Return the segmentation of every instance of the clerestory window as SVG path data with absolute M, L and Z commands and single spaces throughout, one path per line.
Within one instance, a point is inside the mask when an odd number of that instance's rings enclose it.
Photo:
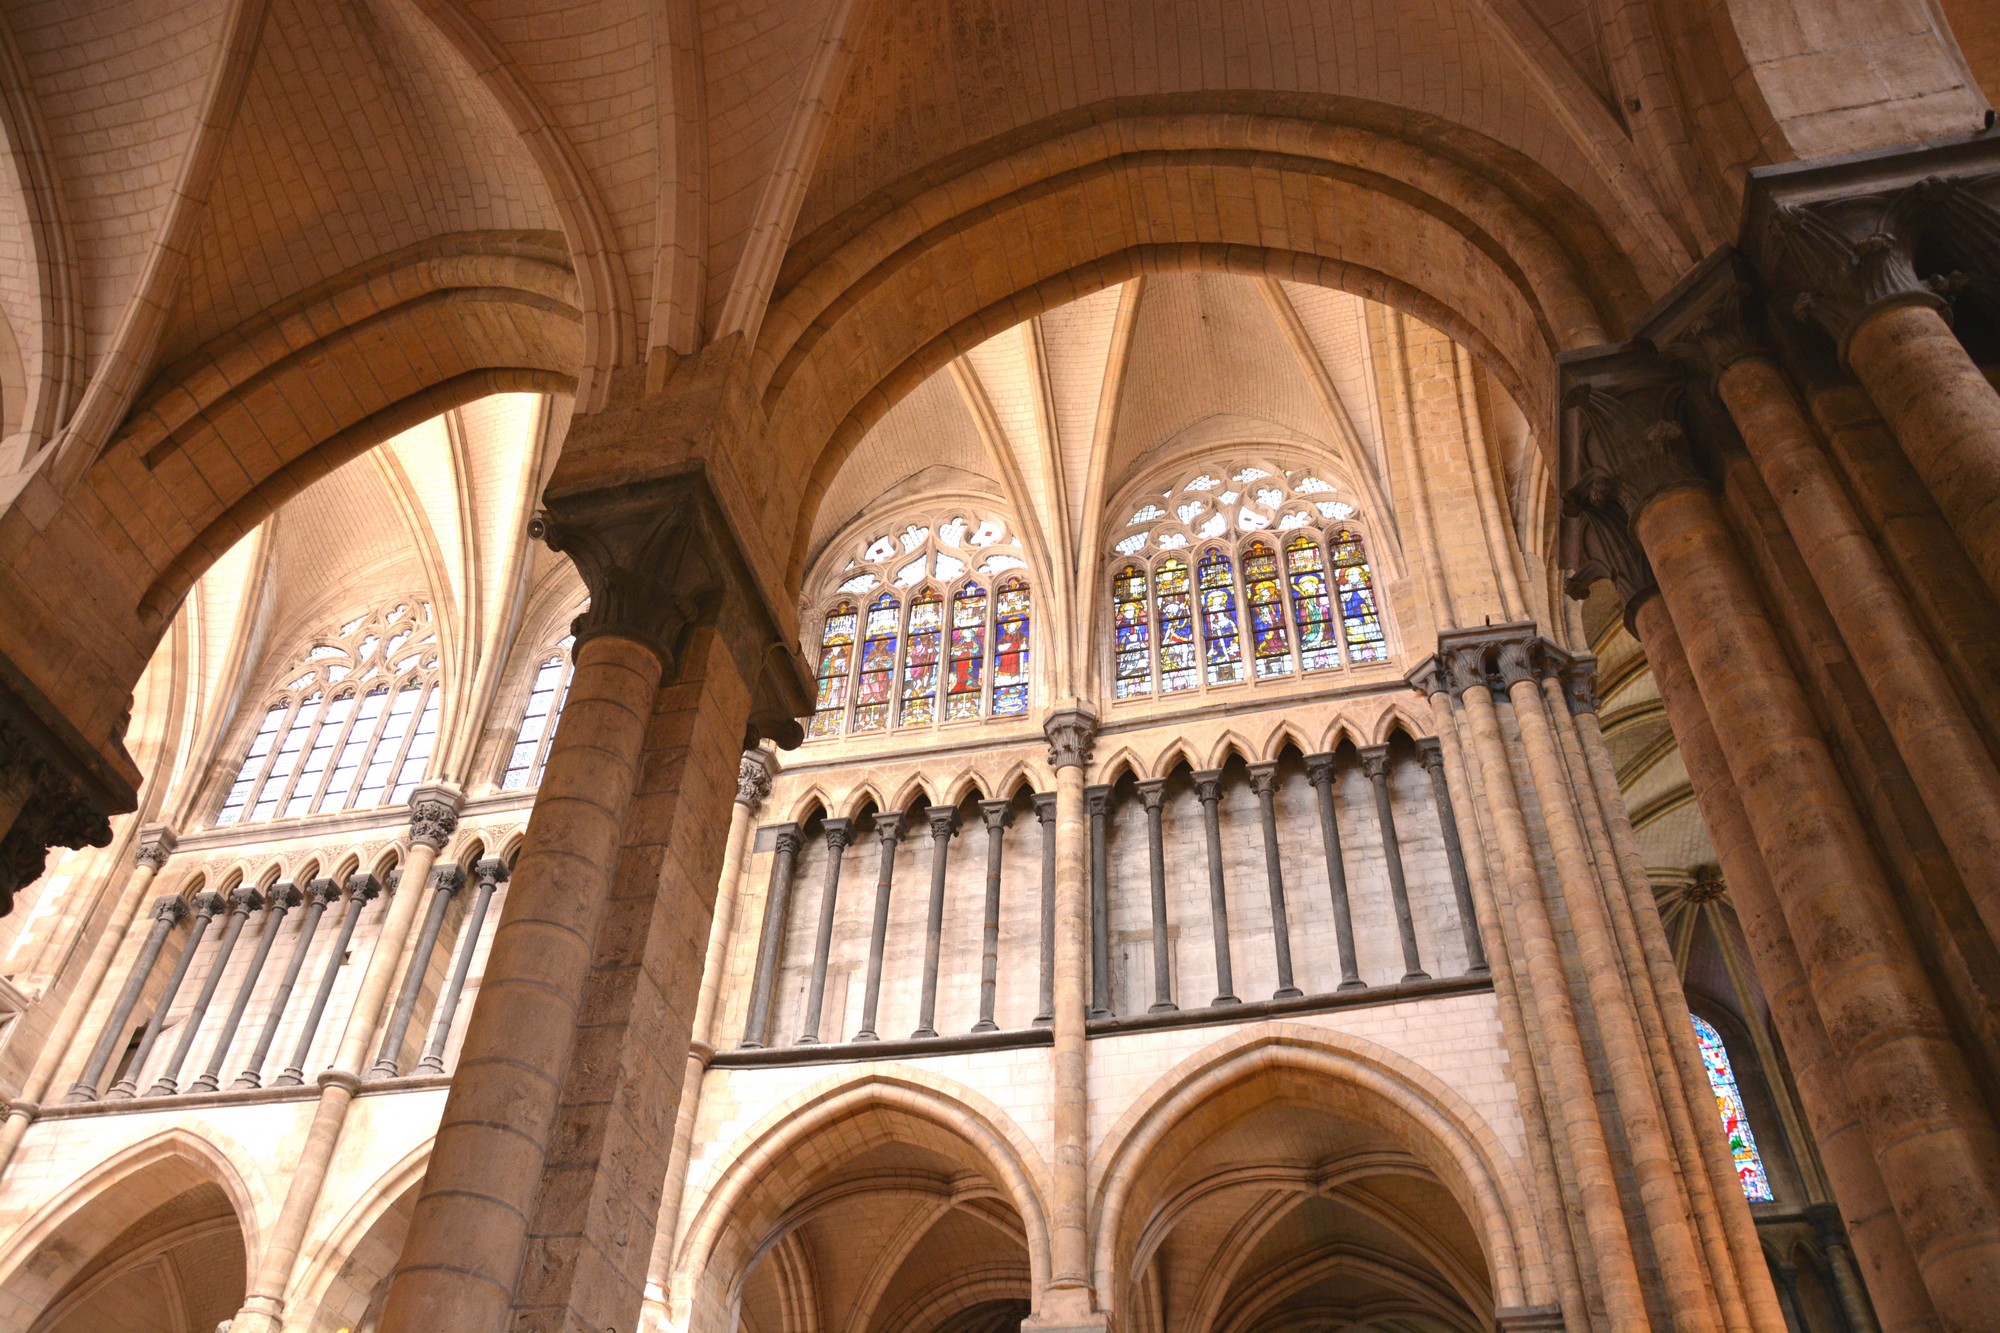
M 1149 489 L 1130 502 L 1112 542 L 1109 589 L 1111 617 L 1110 665 L 1114 700 L 1125 700 L 1285 678 L 1387 660 L 1390 654 L 1378 596 L 1355 508 L 1328 481 L 1303 470 L 1253 466 L 1202 469 L 1158 490 Z
M 1718 1031 L 1700 1016 L 1691 1016 L 1702 1058 L 1716 1102 L 1733 1161 L 1746 1199 L 1752 1202 L 1771 1202 L 1774 1197 L 1753 1135 L 1737 1078 L 1726 1047 Z
M 510 751 L 500 784 L 501 790 L 516 790 L 539 785 L 566 700 L 574 670 L 572 655 L 574 636 L 565 636 L 536 667 L 515 743 Z
M 1002 519 L 951 512 L 933 521 L 916 520 L 868 536 L 837 573 L 832 599 L 821 609 L 815 666 L 818 687 L 807 736 L 820 738 L 1024 715 L 1028 711 L 1033 610 L 1022 547 Z
M 375 612 L 358 615 L 313 637 L 270 696 L 214 822 L 219 826 L 369 807 L 404 801 L 423 779 L 436 743 L 440 705 L 439 650 L 430 603 L 410 597 Z

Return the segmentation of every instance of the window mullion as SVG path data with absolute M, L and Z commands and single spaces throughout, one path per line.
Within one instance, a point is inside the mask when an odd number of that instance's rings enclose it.
M 331 778 L 339 757 L 339 751 L 352 727 L 358 712 L 359 696 L 350 694 L 347 698 L 351 705 L 338 734 L 328 749 L 326 762 L 308 799 L 306 814 L 313 813 Z M 327 714 L 323 712 L 303 753 L 301 761 L 302 769 L 328 722 Z M 329 704 L 328 711 L 341 700 L 336 699 Z

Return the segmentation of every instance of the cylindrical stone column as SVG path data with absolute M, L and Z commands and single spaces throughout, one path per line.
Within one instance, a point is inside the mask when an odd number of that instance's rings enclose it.
M 1725 745 L 1726 756 L 1838 1059 L 1843 1063 L 1883 1175 L 1938 1310 L 1947 1326 L 1976 1327 L 2000 1306 L 2000 1138 L 1915 950 L 1843 781 L 1712 496 L 1685 484 L 1650 497 L 1634 524 L 1687 653 L 1701 697 Z
M 1110 989 L 1108 875 L 1108 841 L 1107 824 L 1112 788 L 1101 785 L 1086 788 L 1085 798 L 1090 824 L 1090 891 L 1091 913 L 1090 943 L 1091 969 L 1091 1019 L 1110 1017 L 1113 1013 Z
M 1050 1278 L 1041 1313 L 1045 1317 L 1085 1319 L 1093 1308 L 1089 1257 L 1088 1116 L 1086 1039 L 1088 895 L 1088 828 L 1084 769 L 1090 757 L 1096 719 L 1075 709 L 1053 713 L 1045 724 L 1055 776 L 1056 908 L 1051 1134 Z
M 262 1068 L 279 1029 L 289 1000 L 305 962 L 319 922 L 328 906 L 340 897 L 340 887 L 332 878 L 321 878 L 311 882 L 307 899 L 307 911 L 284 974 L 273 998 L 257 1042 L 242 1072 L 232 1084 L 232 1090 L 252 1089 L 261 1086 Z
M 826 819 L 823 826 L 828 854 L 806 1008 L 797 1044 L 816 1044 L 819 1040 L 819 1031 L 836 916 L 840 873 L 844 853 L 851 841 L 851 821 L 844 819 Z
M 136 1081 L 159 1036 L 167 1014 L 183 983 L 209 924 L 215 916 L 224 912 L 229 905 L 219 893 L 206 892 L 196 896 L 192 905 L 193 919 L 188 940 L 169 978 L 164 992 L 148 1023 L 124 1076 L 106 1094 L 106 1100 L 131 1098 L 137 1095 Z
M 1422 968 L 1391 797 L 1387 782 L 1389 747 L 1385 744 L 1361 748 L 1359 752 L 1364 773 L 1372 787 L 1399 938 L 1406 968 L 1404 983 L 1431 979 Z
M 801 844 L 802 832 L 797 824 L 777 825 L 772 866 L 744 1034 L 739 1046 L 742 1050 L 762 1048 L 768 1039 L 770 1012 L 788 919 L 790 899 L 797 852 Z
M 274 885 L 265 897 L 266 917 L 264 928 L 215 1044 L 207 1067 L 190 1088 L 191 1092 L 217 1090 L 227 1054 L 253 995 L 273 943 L 286 915 L 302 901 L 302 894 L 295 884 L 287 882 Z
M 1209 882 L 1212 932 L 1217 981 L 1217 993 L 1210 1005 L 1233 1005 L 1242 1002 L 1234 992 L 1225 879 L 1219 824 L 1222 770 L 1204 770 L 1192 773 L 1198 799 L 1203 809 Z
M 178 1092 L 178 1076 L 198 1034 L 208 1008 L 219 985 L 242 928 L 249 916 L 263 904 L 263 897 L 254 887 L 242 886 L 231 892 L 229 910 L 215 956 L 164 1071 L 148 1091 L 147 1096 L 168 1096 Z
M 1435 737 L 1419 742 L 1417 758 L 1429 777 L 1454 889 L 1454 898 L 1467 957 L 1467 974 L 1487 974 L 1489 968 L 1478 926 L 1467 868 L 1444 768 L 1442 746 Z
M 509 878 L 509 870 L 505 862 L 497 858 L 483 858 L 474 863 L 475 897 L 462 928 L 460 946 L 453 970 L 440 997 L 431 1035 L 426 1050 L 417 1067 L 418 1072 L 444 1073 L 444 1052 L 491 901 L 499 885 Z
M 921 987 L 919 1024 L 911 1035 L 915 1038 L 936 1037 L 935 1013 L 950 842 L 957 829 L 957 813 L 954 808 L 933 806 L 928 809 L 927 818 L 932 840 L 930 893 L 926 927 L 924 962 Z
M 861 1024 L 851 1040 L 857 1041 L 879 1041 L 877 1025 L 896 853 L 905 822 L 905 815 L 877 813 L 874 823 L 879 843 L 878 876 L 873 910 Z
M 1716 385 L 1812 576 L 1896 745 L 1975 907 L 1991 935 L 2000 940 L 2000 774 L 1907 598 L 1898 586 L 1825 452 L 1816 431 L 1780 368 L 1763 355 L 1738 358 L 1721 373 Z M 1990 439 L 1987 454 L 2000 454 Z
M 176 895 L 156 899 L 151 915 L 152 923 L 128 979 L 82 1072 L 64 1100 L 71 1103 L 89 1102 L 98 1098 L 97 1086 L 107 1067 L 166 940 L 173 927 L 187 914 L 187 907 Z
M 334 944 L 329 953 L 310 1008 L 296 1040 L 289 1062 L 271 1086 L 295 1086 L 303 1084 L 305 1065 L 341 970 L 360 916 L 366 905 L 382 892 L 382 886 L 373 874 L 355 873 L 348 877 L 346 888 L 348 903 Z M 392 869 L 389 873 L 392 893 L 400 872 Z
M 399 1073 L 401 1047 L 407 1035 L 422 988 L 426 972 L 452 898 L 465 882 L 463 870 L 455 863 L 439 863 L 431 874 L 432 897 L 424 922 L 409 960 L 397 1001 L 385 1030 L 377 1056 L 367 1075 L 370 1080 L 393 1078 Z
M 1282 864 L 1282 855 L 1278 840 L 1275 799 L 1278 776 L 1276 762 L 1251 765 L 1249 771 L 1252 788 L 1259 801 L 1267 875 L 1267 884 L 1273 928 L 1273 943 L 1279 985 L 1273 999 L 1295 998 L 1303 994 L 1294 981 Z
M 1880 1327 L 1855 1267 L 1838 1207 L 1820 1204 L 1809 1206 L 1807 1213 L 1826 1259 L 1841 1312 L 1851 1333 L 1879 1333 Z
M 1147 815 L 1153 964 L 1155 997 L 1148 1012 L 1172 1012 L 1178 1009 L 1172 998 L 1162 822 L 1166 779 L 1154 779 L 1137 783 L 1136 790 Z
M 1056 834 L 1056 793 L 1034 793 L 1033 802 L 1042 837 L 1042 870 L 1040 908 L 1040 945 L 1039 1006 L 1032 1026 L 1047 1027 L 1054 1023 L 1055 996 L 1057 839 Z
M 1004 849 L 1004 832 L 1011 819 L 1011 802 L 1004 800 L 981 801 L 981 813 L 988 834 L 984 913 L 982 932 L 982 962 L 979 1018 L 971 1031 L 984 1032 L 996 1030 L 997 977 L 1001 899 L 1001 885 Z
M 1353 933 L 1347 881 L 1333 795 L 1336 759 L 1332 752 L 1306 756 L 1308 780 L 1315 789 L 1341 975 L 1338 991 L 1347 991 L 1366 988 L 1366 983 L 1359 977 L 1357 953 Z

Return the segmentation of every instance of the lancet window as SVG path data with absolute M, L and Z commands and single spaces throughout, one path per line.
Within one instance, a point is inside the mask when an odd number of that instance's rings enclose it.
M 440 707 L 439 650 L 430 603 L 410 597 L 323 630 L 290 666 L 266 704 L 216 817 L 218 826 L 368 807 L 404 801 L 424 777 L 436 743 Z
M 500 784 L 501 790 L 516 790 L 539 784 L 564 706 L 573 673 L 573 636 L 566 636 L 537 664 L 515 743 L 510 751 Z
M 1388 660 L 1388 636 L 1357 510 L 1330 482 L 1305 470 L 1251 465 L 1203 470 L 1134 497 L 1119 516 L 1110 559 L 1111 665 L 1114 699 L 1124 700 L 1276 679 Z
M 1752 1202 L 1770 1202 L 1774 1197 L 1751 1129 L 1738 1082 L 1726 1046 L 1717 1030 L 1700 1016 L 1691 1016 L 1702 1058 L 1717 1105 L 1734 1164 L 1746 1198 Z
M 829 598 L 818 617 L 817 694 L 807 736 L 821 738 L 1027 714 L 1029 702 L 1034 602 L 1019 541 L 1001 518 L 950 512 L 935 521 L 916 519 L 870 535 L 832 578 Z

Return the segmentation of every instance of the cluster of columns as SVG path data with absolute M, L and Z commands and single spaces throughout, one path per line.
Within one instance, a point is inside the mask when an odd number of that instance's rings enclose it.
M 1610 578 L 1646 652 L 1717 850 L 1833 1193 L 1884 1328 L 1981 1327 L 2000 1300 L 2000 988 L 2000 616 L 2000 394 L 1949 323 L 1946 296 L 1971 292 L 1962 315 L 1991 329 L 1994 307 L 1978 302 L 2000 275 L 2000 144 L 1988 139 L 1824 167 L 1765 171 L 1753 177 L 1743 251 L 1719 254 L 1646 320 L 1635 343 L 1566 358 L 1565 503 L 1573 587 Z

